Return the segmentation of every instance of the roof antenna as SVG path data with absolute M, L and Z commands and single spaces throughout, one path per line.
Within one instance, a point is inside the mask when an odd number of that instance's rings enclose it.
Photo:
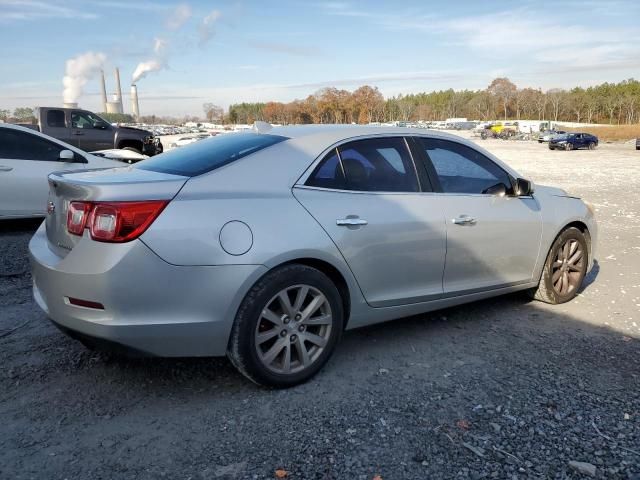
M 255 121 L 252 129 L 258 133 L 266 133 L 273 129 L 273 127 L 270 123 L 262 121 Z

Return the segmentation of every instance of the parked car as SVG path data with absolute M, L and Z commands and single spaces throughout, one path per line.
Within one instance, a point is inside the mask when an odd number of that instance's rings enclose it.
M 160 356 L 228 356 L 239 371 L 257 383 L 285 388 L 307 380 L 320 369 L 334 351 L 343 331 L 524 289 L 539 299 L 557 305 L 575 297 L 593 261 L 598 232 L 592 206 L 558 188 L 536 186 L 484 149 L 460 137 L 430 130 L 384 127 L 315 125 L 275 128 L 260 124 L 254 131 L 216 136 L 144 161 L 127 168 L 87 173 L 57 173 L 49 176 L 51 212 L 30 243 L 35 301 L 62 330 L 89 345 L 111 345 Z
M 200 139 L 195 136 L 190 136 L 186 137 L 182 137 L 178 139 L 170 144 L 170 148 L 176 148 L 185 146 L 195 142 L 199 140 Z
M 124 163 L 91 155 L 65 143 L 28 128 L 7 124 L 0 124 L 0 219 L 42 217 L 47 213 L 47 198 L 49 189 L 47 179 L 50 172 L 101 168 L 122 167 Z
M 91 152 L 90 153 L 95 156 L 117 160 L 125 163 L 132 164 L 149 158 L 148 156 L 139 153 L 128 149 L 105 149 L 107 150 L 102 150 Z
M 561 135 L 565 135 L 567 133 L 566 131 L 558 130 L 548 130 L 543 132 L 542 132 L 538 138 L 538 142 L 541 143 L 549 142 L 552 139 L 556 137 Z
M 586 148 L 593 151 L 598 145 L 598 139 L 596 136 L 586 133 L 567 133 L 567 134 L 554 137 L 549 142 L 548 147 L 552 150 L 556 149 L 571 150 L 583 148 Z
M 41 132 L 85 151 L 91 151 L 107 149 L 129 149 L 150 156 L 163 152 L 162 143 L 152 132 L 134 127 L 114 126 L 94 113 L 80 109 L 49 107 L 40 107 L 35 109 L 34 113 L 38 124 L 29 126 Z

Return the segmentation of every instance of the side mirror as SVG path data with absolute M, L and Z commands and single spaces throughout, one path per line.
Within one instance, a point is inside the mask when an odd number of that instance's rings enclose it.
M 498 183 L 482 191 L 483 194 L 486 194 L 495 196 L 499 196 L 501 197 L 506 195 L 507 191 L 507 187 L 502 183 Z
M 64 149 L 66 150 L 64 150 L 60 151 L 59 156 L 59 160 L 63 161 L 64 162 L 73 162 L 75 159 L 75 155 L 73 151 Z
M 528 180 L 521 178 L 517 178 L 515 186 L 515 195 L 520 196 L 528 196 L 532 195 L 534 191 L 533 188 L 532 182 Z

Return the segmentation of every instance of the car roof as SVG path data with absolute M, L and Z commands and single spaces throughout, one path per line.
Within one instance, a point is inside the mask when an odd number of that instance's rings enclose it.
M 289 141 L 282 142 L 281 149 L 287 145 L 300 151 L 304 151 L 308 157 L 316 158 L 331 147 L 336 144 L 351 140 L 356 140 L 361 137 L 382 136 L 388 135 L 393 136 L 420 136 L 454 141 L 468 146 L 480 152 L 497 163 L 514 177 L 520 176 L 517 172 L 498 158 L 476 143 L 461 136 L 433 129 L 367 125 L 316 124 L 311 125 L 300 125 L 275 127 L 263 133 L 273 135 L 279 135 L 286 137 Z M 269 148 L 278 148 L 277 144 Z

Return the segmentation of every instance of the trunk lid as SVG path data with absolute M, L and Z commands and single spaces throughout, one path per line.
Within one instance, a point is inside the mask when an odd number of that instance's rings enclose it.
M 67 230 L 67 213 L 70 201 L 101 201 L 105 202 L 155 200 L 172 200 L 189 178 L 188 177 L 133 168 L 129 167 L 75 172 L 55 172 L 49 175 L 49 193 L 46 222 L 46 229 L 50 249 L 61 257 L 65 257 L 83 237 L 70 234 Z

